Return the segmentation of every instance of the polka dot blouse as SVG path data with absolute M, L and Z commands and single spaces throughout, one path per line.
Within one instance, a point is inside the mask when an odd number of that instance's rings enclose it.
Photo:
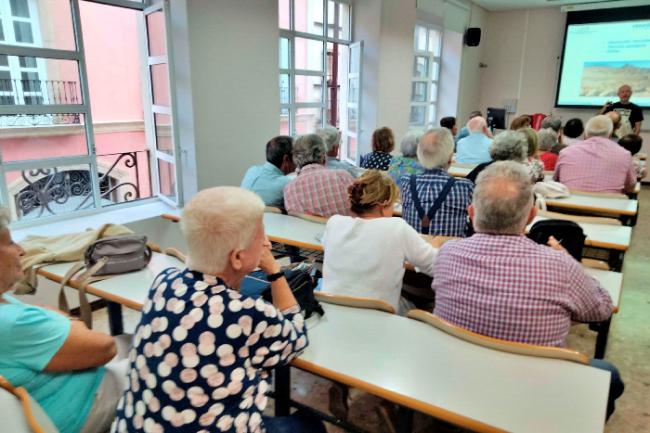
M 138 325 L 130 354 L 129 385 L 118 405 L 117 417 L 112 429 L 121 432 L 264 432 L 261 414 L 267 403 L 268 382 L 270 370 L 288 362 L 308 345 L 302 317 L 296 307 L 282 313 L 261 298 L 256 299 L 248 298 L 229 288 L 218 278 L 193 271 L 171 268 L 164 271 L 155 279 Z
M 369 169 L 374 169 L 386 171 L 388 170 L 392 160 L 391 154 L 383 152 L 372 152 L 361 157 L 360 164 L 362 168 Z

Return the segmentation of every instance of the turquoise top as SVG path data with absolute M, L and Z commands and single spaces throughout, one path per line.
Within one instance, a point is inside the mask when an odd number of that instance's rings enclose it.
M 418 162 L 417 158 L 411 157 L 398 156 L 393 158 L 389 167 L 388 173 L 395 182 L 399 185 L 400 180 L 403 175 L 407 175 L 413 174 L 417 175 L 424 172 L 424 168 Z
M 456 162 L 463 164 L 478 164 L 491 161 L 489 150 L 493 141 L 484 134 L 480 132 L 475 133 L 472 133 L 466 137 L 461 139 L 457 142 L 456 153 Z
M 256 193 L 264 202 L 267 206 L 274 206 L 283 207 L 283 190 L 286 185 L 291 179 L 287 176 L 277 167 L 271 163 L 267 162 L 262 165 L 249 167 L 241 183 L 241 187 Z
M 93 405 L 95 395 L 104 375 L 104 368 L 61 373 L 44 372 L 45 368 L 64 343 L 70 333 L 70 320 L 59 313 L 24 303 L 6 293 L 2 297 L 6 303 L 0 303 L 0 372 L 13 386 L 23 386 L 42 407 L 61 433 L 78 433 L 83 426 Z

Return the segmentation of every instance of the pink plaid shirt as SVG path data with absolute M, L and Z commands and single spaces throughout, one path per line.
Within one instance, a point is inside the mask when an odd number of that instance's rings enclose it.
M 327 217 L 337 214 L 342 215 L 351 215 L 348 193 L 348 187 L 355 180 L 346 170 L 334 169 L 328 169 L 324 166 L 319 164 L 308 164 L 301 169 L 297 177 L 284 187 L 284 201 L 286 210 L 291 213 L 303 213 Z
M 602 321 L 611 316 L 613 307 L 610 296 L 595 279 L 584 272 L 580 264 L 567 254 L 536 243 L 524 236 L 494 235 L 479 233 L 469 238 L 445 243 L 439 252 L 433 271 L 434 278 L 432 287 L 436 294 L 434 314 L 456 325 L 480 334 L 506 340 L 538 345 L 564 347 L 572 321 L 589 322 Z
M 554 179 L 566 185 L 569 189 L 582 191 L 619 193 L 632 190 L 636 183 L 636 176 L 631 154 L 618 144 L 604 137 L 592 137 L 572 144 L 560 152 L 555 168 Z

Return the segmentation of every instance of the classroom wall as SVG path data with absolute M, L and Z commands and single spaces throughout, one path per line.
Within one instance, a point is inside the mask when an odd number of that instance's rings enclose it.
M 460 84 L 457 112 L 458 124 L 461 125 L 465 123 L 470 112 L 480 108 L 481 88 L 481 78 L 483 70 L 479 65 L 483 60 L 486 43 L 486 28 L 488 11 L 479 6 L 472 4 L 470 12 L 469 27 L 478 27 L 482 29 L 482 39 L 478 47 L 471 47 L 463 46 L 461 65 Z

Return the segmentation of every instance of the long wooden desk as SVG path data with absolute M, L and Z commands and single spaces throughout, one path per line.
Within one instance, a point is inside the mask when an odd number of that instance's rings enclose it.
M 577 193 L 572 193 L 568 198 L 546 199 L 546 203 L 549 208 L 559 209 L 577 212 L 587 215 L 605 215 L 620 218 L 625 222 L 632 222 L 638 211 L 638 201 L 625 198 L 618 198 L 602 197 L 590 195 L 585 195 Z
M 602 432 L 610 377 L 604 371 L 570 362 L 503 353 L 464 342 L 420 322 L 381 312 L 328 305 L 324 305 L 327 314 L 309 329 L 310 345 L 303 355 L 293 362 L 294 366 L 318 375 L 356 387 L 408 408 L 481 432 L 515 431 L 520 432 Z M 117 307 L 109 311 L 110 316 L 121 314 L 121 305 L 138 310 L 142 307 L 153 279 L 161 270 L 171 266 L 179 267 L 183 265 L 179 260 L 155 252 L 150 265 L 141 271 L 117 276 L 93 283 L 87 289 L 88 293 L 101 297 Z M 38 270 L 39 275 L 59 282 L 72 263 L 49 265 Z M 288 396 L 279 394 L 276 407 L 284 407 Z M 114 325 L 121 325 L 121 318 L 110 317 Z M 288 368 L 279 379 L 288 381 Z

